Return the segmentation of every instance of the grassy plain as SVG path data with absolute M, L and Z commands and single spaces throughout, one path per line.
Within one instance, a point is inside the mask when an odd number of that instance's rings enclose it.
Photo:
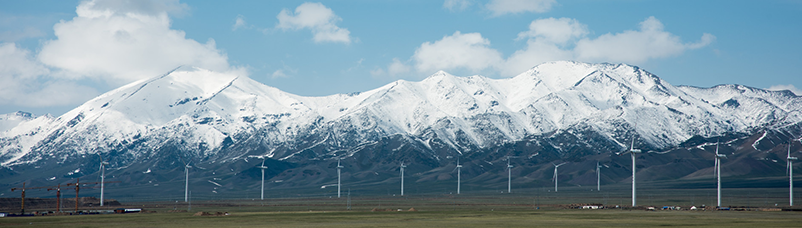
M 663 211 L 621 210 L 610 209 L 604 210 L 570 210 L 566 209 L 540 210 L 529 209 L 525 210 L 474 210 L 394 212 L 346 211 L 313 211 L 267 212 L 253 211 L 231 212 L 230 216 L 212 217 L 192 216 L 193 212 L 168 213 L 91 215 L 71 216 L 51 216 L 4 218 L 0 219 L 0 226 L 5 227 L 189 227 L 193 228 L 212 227 L 581 227 L 585 226 L 596 227 L 630 226 L 637 227 L 671 226 L 686 227 L 692 226 L 707 227 L 799 227 L 802 217 L 802 213 L 796 212 L 688 211 Z M 214 210 L 227 208 L 205 208 Z
M 512 194 L 497 190 L 467 191 L 457 195 L 449 192 L 418 194 L 414 191 L 402 197 L 397 195 L 376 193 L 366 194 L 354 191 L 349 204 L 346 194 L 338 199 L 335 194 L 328 193 L 320 195 L 307 194 L 270 198 L 263 201 L 251 198 L 197 198 L 190 204 L 173 200 L 122 200 L 125 208 L 142 208 L 156 213 L 58 216 L 14 217 L 0 218 L 0 227 L 190 227 L 194 228 L 213 227 L 454 227 L 576 227 L 580 226 L 603 227 L 623 226 L 642 227 L 662 226 L 695 227 L 799 227 L 802 223 L 802 211 L 756 211 L 757 208 L 788 208 L 787 188 L 729 188 L 723 190 L 723 206 L 746 207 L 753 211 L 650 211 L 624 208 L 630 204 L 630 186 L 626 184 L 604 185 L 601 192 L 595 191 L 595 187 L 561 187 L 559 192 L 552 192 L 553 188 L 540 187 L 514 190 Z M 684 183 L 688 186 L 675 186 L 645 185 L 638 193 L 638 206 L 680 206 L 684 208 L 705 205 L 710 206 L 715 204 L 715 188 L 691 188 L 700 184 Z M 623 207 L 619 209 L 592 210 L 565 209 L 571 204 L 602 204 L 609 208 Z M 213 212 L 229 212 L 230 216 L 192 216 L 198 211 Z M 93 207 L 80 210 L 114 209 Z M 53 210 L 53 208 L 42 208 L 37 211 Z M 189 212 L 168 212 L 175 209 Z M 38 210 L 31 207 L 28 212 Z M 418 211 L 407 211 L 413 207 Z M 799 205 L 792 209 L 802 209 Z

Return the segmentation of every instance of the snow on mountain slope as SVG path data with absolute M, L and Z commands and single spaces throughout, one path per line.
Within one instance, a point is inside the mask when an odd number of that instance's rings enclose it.
M 31 121 L 1 132 L 0 163 L 7 167 L 52 158 L 62 161 L 80 154 L 116 153 L 120 166 L 173 153 L 182 158 L 218 159 L 222 162 L 247 156 L 262 156 L 285 159 L 304 153 L 330 154 L 348 150 L 350 156 L 356 149 L 395 134 L 421 143 L 431 150 L 433 141 L 442 142 L 459 152 L 522 140 L 527 137 L 567 132 L 581 138 L 581 134 L 571 132 L 590 129 L 608 141 L 623 147 L 621 141 L 637 134 L 651 149 L 675 146 L 695 135 L 709 136 L 729 132 L 744 132 L 757 128 L 802 122 L 802 98 L 789 93 L 768 91 L 735 85 L 713 87 L 708 89 L 684 86 L 676 87 L 638 67 L 622 64 L 593 64 L 573 62 L 551 62 L 539 65 L 513 78 L 491 79 L 481 76 L 457 77 L 441 71 L 419 82 L 397 81 L 373 90 L 355 94 L 341 94 L 319 97 L 306 97 L 290 94 L 259 83 L 245 76 L 187 67 L 177 69 L 162 76 L 132 83 L 104 94 L 55 119 L 42 119 L 34 129 Z
M 48 126 L 53 120 L 52 116 L 47 115 L 36 117 L 29 113 L 23 112 L 17 112 L 0 115 L 0 161 L 18 159 L 29 151 L 31 147 L 46 135 L 41 134 L 43 127 Z
M 4 114 L 0 115 L 0 132 L 4 132 L 9 130 L 19 125 L 24 122 L 27 122 L 36 118 L 30 113 L 18 111 L 19 112 Z
M 789 91 L 771 91 L 740 85 L 720 85 L 710 88 L 701 88 L 689 86 L 681 86 L 680 89 L 698 98 L 702 101 L 715 106 L 723 110 L 737 119 L 744 122 L 747 126 L 787 125 L 797 123 L 802 119 L 802 99 Z

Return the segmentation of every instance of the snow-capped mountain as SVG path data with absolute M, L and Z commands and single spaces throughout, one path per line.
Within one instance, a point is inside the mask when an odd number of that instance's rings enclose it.
M 132 83 L 104 94 L 56 118 L 14 114 L 2 116 L 0 137 L 0 165 L 7 167 L 40 167 L 45 164 L 67 164 L 76 159 L 99 155 L 113 164 L 109 167 L 123 168 L 134 166 L 156 170 L 177 162 L 199 162 L 223 164 L 258 157 L 298 164 L 334 158 L 345 158 L 384 151 L 391 154 L 405 150 L 406 155 L 368 156 L 375 160 L 389 161 L 400 156 L 415 156 L 435 164 L 446 156 L 485 153 L 539 155 L 549 151 L 556 159 L 580 156 L 584 154 L 616 152 L 626 147 L 630 139 L 637 136 L 639 148 L 662 150 L 675 147 L 695 136 L 708 137 L 733 133 L 750 134 L 763 129 L 781 128 L 802 123 L 802 98 L 787 91 L 770 91 L 738 85 L 723 85 L 710 88 L 675 86 L 638 67 L 624 64 L 593 64 L 561 61 L 541 64 L 513 78 L 492 79 L 481 76 L 459 77 L 440 71 L 419 82 L 400 80 L 367 92 L 319 97 L 306 97 L 287 93 L 240 75 L 183 67 L 161 76 Z

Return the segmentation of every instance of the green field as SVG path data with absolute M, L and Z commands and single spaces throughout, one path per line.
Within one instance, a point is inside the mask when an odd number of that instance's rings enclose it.
M 802 216 L 799 212 L 684 211 L 657 211 L 629 210 L 570 210 L 566 209 L 538 210 L 476 210 L 396 212 L 344 211 L 268 212 L 248 211 L 232 212 L 230 216 L 212 217 L 192 216 L 193 212 L 171 213 L 127 214 L 64 216 L 48 216 L 17 218 L 0 218 L 0 226 L 5 227 L 190 227 L 194 228 L 207 227 L 529 227 L 533 226 L 554 227 L 572 227 L 585 226 L 596 227 L 619 226 L 633 226 L 638 227 L 665 226 L 742 227 L 799 227 Z M 200 209 L 224 210 L 233 208 L 198 208 Z
M 286 196 L 269 198 L 263 201 L 251 198 L 193 197 L 191 204 L 183 202 L 183 195 L 174 200 L 161 200 L 135 199 L 121 200 L 125 208 L 141 208 L 154 213 L 19 217 L 0 218 L 0 227 L 236 227 L 520 227 L 539 226 L 548 227 L 561 226 L 566 227 L 589 226 L 594 227 L 623 226 L 644 227 L 648 226 L 755 227 L 802 227 L 802 206 L 788 207 L 787 188 L 731 188 L 723 189 L 722 205 L 748 211 L 687 211 L 661 211 L 662 206 L 678 206 L 686 209 L 692 206 L 714 206 L 716 201 L 715 188 L 690 188 L 699 184 L 682 182 L 688 186 L 666 185 L 671 188 L 655 184 L 646 185 L 638 191 L 638 208 L 628 208 L 631 202 L 629 184 L 603 185 L 602 192 L 594 191 L 595 187 L 561 187 L 558 193 L 544 187 L 516 189 L 511 193 L 495 190 L 469 191 L 460 195 L 445 192 L 420 194 L 412 191 L 405 196 L 377 193 L 365 194 L 358 191 L 352 191 L 349 210 L 348 197 L 336 198 L 336 192 L 316 195 L 298 191 L 295 197 L 285 191 Z M 597 210 L 567 209 L 571 206 L 587 204 L 605 205 L 608 209 Z M 229 212 L 230 216 L 192 216 L 200 211 L 207 212 Z M 26 212 L 55 210 L 50 205 L 43 208 L 28 208 Z M 83 210 L 108 210 L 116 207 L 95 207 L 80 208 Z M 649 206 L 657 207 L 657 211 L 643 210 Z M 767 210 L 794 209 L 798 211 L 762 211 Z M 18 212 L 18 208 L 5 208 L 9 212 Z M 64 205 L 63 210 L 72 210 L 72 205 Z M 172 210 L 189 210 L 184 212 L 168 212 Z M 407 211 L 413 207 L 418 211 Z

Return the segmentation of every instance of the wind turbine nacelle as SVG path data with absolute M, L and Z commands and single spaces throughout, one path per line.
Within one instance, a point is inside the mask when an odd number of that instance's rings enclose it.
M 639 149 L 631 149 L 630 152 L 633 153 L 640 153 L 643 152 Z
M 344 168 L 344 166 L 337 166 L 338 169 L 340 169 Z
M 718 158 L 722 158 L 726 159 L 728 157 L 724 154 L 716 154 L 717 159 Z
M 268 169 L 268 167 L 266 166 L 259 166 L 256 168 L 263 169 Z
M 105 162 L 101 162 L 101 165 L 109 165 L 109 163 L 104 161 Z
M 458 165 L 455 167 L 460 168 L 462 167 L 462 165 Z
M 513 168 L 513 165 L 509 165 L 506 167 L 510 168 Z
M 798 160 L 798 158 L 796 157 L 787 157 L 787 160 Z

